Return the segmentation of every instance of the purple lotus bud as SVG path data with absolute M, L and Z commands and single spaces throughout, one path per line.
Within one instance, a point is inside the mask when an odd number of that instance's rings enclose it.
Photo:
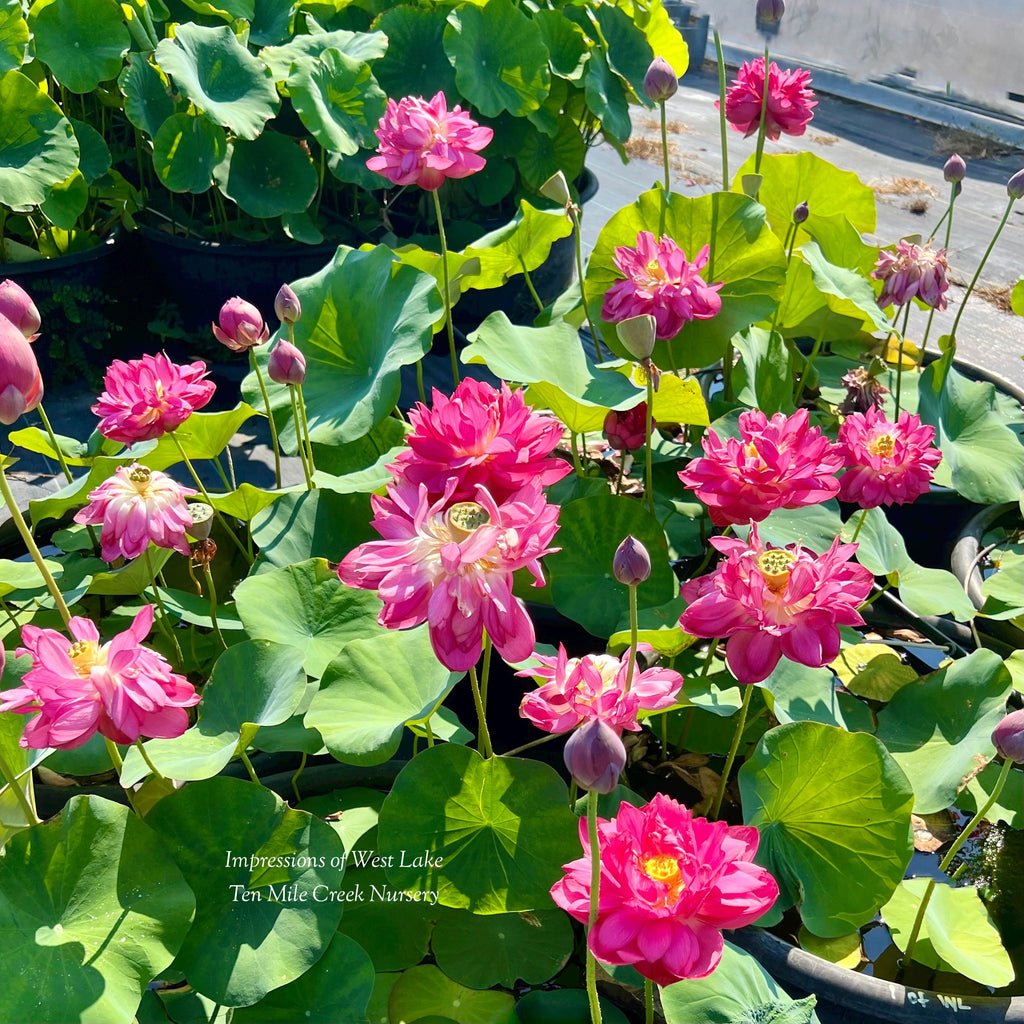
M 950 183 L 960 183 L 966 174 L 967 166 L 965 160 L 958 154 L 953 154 L 946 162 L 943 169 L 944 179 Z
M 785 11 L 785 0 L 757 0 L 755 13 L 757 22 L 761 24 L 776 24 L 781 21 Z
M 654 102 L 663 103 L 674 95 L 678 91 L 679 79 L 672 67 L 662 56 L 656 56 L 650 65 L 644 77 L 643 90 L 646 97 Z
M 211 325 L 216 339 L 234 352 L 243 352 L 260 345 L 269 339 L 269 331 L 258 309 L 250 303 L 237 296 L 230 299 L 222 306 L 218 317 L 219 325 Z
M 31 343 L 38 335 L 41 319 L 37 308 L 29 295 L 15 282 L 8 279 L 0 283 L 0 314 L 4 315 Z
M 1017 200 L 1024 197 L 1024 167 L 1011 176 L 1007 184 L 1007 192 L 1011 199 Z
M 809 216 L 809 206 L 806 200 L 795 206 L 792 217 L 794 224 L 798 225 L 806 222 Z
M 615 788 L 626 762 L 626 751 L 621 739 L 614 729 L 603 720 L 594 718 L 578 728 L 570 737 L 564 749 L 565 764 L 576 783 L 583 789 L 594 790 L 600 794 L 608 794 Z
M 299 321 L 301 317 L 301 305 L 296 293 L 285 283 L 279 290 L 275 298 L 274 307 L 276 316 L 284 324 L 291 325 Z
M 1024 763 L 1024 709 L 1008 713 L 996 727 L 991 738 L 999 754 L 1004 758 L 1019 763 Z
M 636 586 L 648 579 L 651 572 L 651 562 L 649 554 L 645 546 L 632 535 L 628 535 L 619 545 L 613 557 L 613 574 L 618 582 L 627 586 Z
M 271 352 L 268 361 L 268 374 L 275 383 L 287 385 L 300 385 L 305 381 L 306 373 L 306 361 L 302 353 L 297 347 L 281 337 Z
M 616 332 L 620 341 L 632 357 L 641 362 L 651 356 L 655 348 L 657 321 L 654 316 L 647 314 L 642 314 L 622 321 L 616 324 Z

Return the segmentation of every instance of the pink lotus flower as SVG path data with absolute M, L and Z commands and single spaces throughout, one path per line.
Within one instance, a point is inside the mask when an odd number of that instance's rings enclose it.
M 688 808 L 660 793 L 641 809 L 624 802 L 613 820 L 597 818 L 601 869 L 597 922 L 588 935 L 588 946 L 596 958 L 611 965 L 633 965 L 641 975 L 663 986 L 687 978 L 708 976 L 720 962 L 724 945 L 721 930 L 748 926 L 769 910 L 779 895 L 774 877 L 753 862 L 760 838 L 757 829 L 694 818 Z M 566 874 L 551 889 L 553 901 L 581 923 L 588 923 L 591 882 L 591 857 L 586 818 L 578 823 L 584 856 L 562 867 Z
M 300 350 L 284 338 L 280 338 L 270 353 L 267 366 L 268 374 L 275 383 L 292 386 L 302 385 L 306 377 L 306 359 Z
M 378 154 L 367 161 L 369 170 L 379 173 L 397 185 L 415 184 L 427 191 L 437 190 L 447 178 L 463 178 L 482 170 L 486 162 L 478 153 L 493 139 L 493 129 L 479 125 L 457 105 L 448 112 L 444 92 L 438 92 L 429 102 L 421 97 L 406 96 L 397 103 L 391 98 L 375 132 L 379 141 Z
M 689 604 L 680 617 L 680 627 L 695 637 L 727 637 L 726 660 L 732 675 L 741 683 L 759 683 L 770 675 L 783 655 L 791 660 L 812 667 L 821 667 L 834 661 L 840 651 L 840 626 L 856 626 L 864 624 L 857 610 L 871 589 L 874 580 L 867 568 L 848 562 L 858 545 L 840 543 L 838 537 L 820 558 L 794 544 L 782 549 L 763 546 L 753 523 L 748 539 L 713 537 L 710 543 L 727 557 L 712 573 L 686 582 L 680 593 Z
M 627 411 L 610 410 L 604 419 L 603 430 L 610 446 L 618 451 L 634 451 L 642 447 L 646 441 L 646 426 L 647 402 L 643 402 Z M 657 422 L 652 418 L 652 432 Z
M 194 489 L 183 487 L 161 471 L 152 471 L 136 462 L 129 467 L 119 466 L 114 475 L 89 494 L 89 505 L 74 516 L 75 522 L 86 524 L 102 524 L 100 539 L 103 559 L 109 562 L 120 556 L 131 560 L 144 553 L 151 542 L 158 546 L 175 550 L 188 557 L 191 553 L 190 543 L 185 534 L 194 525 L 185 498 L 197 493 Z
M 813 108 L 818 104 L 810 87 L 811 76 L 809 71 L 801 69 L 781 69 L 773 61 L 769 66 L 767 108 L 765 119 L 765 136 L 776 142 L 782 133 L 800 137 L 813 117 Z M 765 59 L 761 57 L 749 62 L 743 63 L 726 95 L 726 119 L 735 130 L 749 136 L 758 132 L 765 93 Z
M 0 313 L 13 323 L 29 342 L 33 342 L 38 336 L 41 320 L 38 310 L 30 296 L 14 281 L 7 279 L 0 283 Z
M 0 423 L 11 425 L 22 415 L 36 408 L 41 402 L 43 395 L 43 383 L 35 355 L 29 342 L 12 322 L 0 314 Z
M 876 265 L 870 276 L 885 283 L 877 300 L 879 306 L 884 309 L 891 304 L 901 306 L 916 297 L 931 308 L 941 312 L 947 308 L 946 292 L 948 288 L 947 274 L 948 264 L 945 249 L 933 250 L 928 246 L 920 246 L 901 239 L 896 245 L 896 251 L 881 250 Z
M 524 696 L 520 709 L 521 717 L 529 719 L 539 728 L 549 733 L 564 733 L 594 719 L 601 719 L 620 732 L 625 728 L 636 732 L 640 727 L 637 717 L 638 710 L 662 710 L 674 705 L 683 683 L 682 677 L 671 669 L 653 668 L 642 671 L 635 665 L 630 689 L 626 691 L 629 655 L 627 650 L 620 659 L 609 655 L 589 655 L 582 658 L 568 658 L 564 646 L 560 645 L 557 658 L 537 654 L 533 656 L 542 666 L 518 672 L 518 676 L 542 678 L 549 681 Z
M 158 438 L 181 425 L 195 411 L 209 403 L 215 389 L 214 383 L 205 379 L 207 372 L 206 363 L 199 361 L 184 365 L 174 364 L 165 353 L 128 361 L 114 360 L 108 369 L 104 381 L 105 389 L 91 411 L 102 418 L 98 428 L 103 436 L 130 445 L 136 442 Z
M 260 311 L 253 305 L 240 297 L 236 296 L 223 303 L 218 316 L 219 325 L 211 325 L 213 333 L 217 340 L 234 352 L 245 352 L 266 342 L 270 336 Z
M 397 479 L 416 485 L 426 484 L 431 501 L 445 493 L 450 481 L 456 482 L 450 500 L 474 500 L 478 485 L 484 486 L 498 505 L 536 479 L 542 487 L 555 483 L 573 470 L 569 462 L 549 456 L 562 438 L 563 426 L 556 418 L 538 415 L 526 404 L 521 391 L 512 392 L 504 382 L 498 391 L 488 384 L 468 378 L 460 382 L 450 399 L 434 389 L 432 410 L 420 403 L 408 415 L 414 431 L 405 438 L 409 447 L 388 467 Z
M 617 322 L 646 314 L 653 316 L 656 322 L 656 338 L 661 339 L 674 338 L 689 320 L 713 318 L 721 310 L 721 299 L 717 293 L 723 286 L 723 282 L 709 285 L 699 275 L 709 261 L 710 247 L 705 245 L 690 264 L 684 252 L 671 238 L 663 237 L 658 242 L 650 231 L 642 231 L 638 233 L 636 247 L 616 246 L 614 263 L 627 280 L 617 282 L 606 292 L 601 315 L 607 322 Z
M 837 494 L 840 484 L 834 476 L 843 466 L 841 448 L 828 440 L 817 427 L 810 427 L 807 410 L 801 409 L 788 417 L 778 412 L 769 420 L 760 410 L 741 413 L 738 421 L 741 437 L 722 440 L 709 428 L 703 440 L 704 457 L 693 460 L 678 476 L 707 505 L 712 522 L 719 526 L 763 520 L 772 511 L 779 508 L 798 508 L 826 501 Z
M 512 594 L 512 573 L 527 567 L 540 587 L 544 581 L 538 559 L 554 550 L 549 544 L 557 528 L 558 507 L 545 502 L 537 479 L 499 506 L 485 487 L 478 487 L 475 501 L 451 502 L 456 482 L 454 478 L 441 497 L 432 503 L 427 486 L 400 482 L 389 489 L 387 498 L 373 496 L 374 526 L 384 539 L 364 543 L 348 554 L 338 567 L 339 578 L 348 586 L 377 590 L 384 604 L 378 620 L 385 627 L 402 629 L 428 622 L 433 649 L 444 666 L 456 671 L 469 670 L 480 657 L 484 628 L 502 657 L 511 662 L 522 661 L 533 652 L 535 637 L 533 625 L 522 602 Z
M 39 713 L 28 723 L 19 742 L 22 747 L 73 749 L 86 743 L 97 731 L 115 743 L 129 744 L 141 737 L 177 738 L 189 727 L 186 709 L 198 703 L 201 697 L 183 675 L 175 674 L 162 656 L 141 646 L 153 625 L 153 606 L 147 605 L 140 610 L 129 628 L 102 646 L 95 624 L 87 618 L 72 617 L 69 628 L 74 642 L 55 630 L 26 625 L 21 632 L 24 646 L 15 653 L 32 655 L 32 667 L 23 677 L 19 687 L 0 693 L 0 712 Z
M 857 504 L 864 509 L 885 505 L 910 503 L 928 490 L 935 469 L 942 459 L 942 453 L 932 446 L 935 434 L 933 426 L 922 424 L 918 415 L 902 412 L 897 423 L 890 422 L 883 413 L 871 407 L 866 414 L 854 413 L 846 418 L 839 430 L 838 439 L 844 450 L 847 470 L 840 479 L 839 500 Z

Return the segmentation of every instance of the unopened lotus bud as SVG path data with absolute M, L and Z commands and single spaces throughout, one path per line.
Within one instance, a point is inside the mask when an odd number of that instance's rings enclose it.
M 960 183 L 966 174 L 967 166 L 965 160 L 958 154 L 954 154 L 949 157 L 944 166 L 943 171 L 945 181 L 952 183 Z
M 628 535 L 619 545 L 613 557 L 613 574 L 618 582 L 627 586 L 636 586 L 648 579 L 651 572 L 651 562 L 649 554 L 645 546 L 632 535 Z
M 274 307 L 276 316 L 284 324 L 291 325 L 299 321 L 301 317 L 301 305 L 296 293 L 285 283 L 279 290 L 275 298 Z
M 781 21 L 785 11 L 785 0 L 757 0 L 755 13 L 757 22 L 761 24 L 770 25 L 776 24 Z
M 572 198 L 564 173 L 559 170 L 545 181 L 540 188 L 540 193 L 560 206 L 567 207 L 572 203 Z
M 645 401 L 626 411 L 611 410 L 607 414 L 603 425 L 603 429 L 610 447 L 619 451 L 636 451 L 646 443 L 646 425 L 647 405 Z M 652 417 L 652 431 L 657 424 Z
M 31 297 L 15 282 L 8 279 L 0 283 L 0 313 L 19 329 L 29 342 L 35 341 L 41 322 L 40 315 Z
M 678 91 L 679 79 L 671 65 L 662 56 L 656 56 L 650 65 L 644 77 L 643 90 L 646 97 L 654 102 L 663 103 L 674 95 Z
M 619 322 L 616 326 L 616 331 L 619 339 L 630 355 L 636 360 L 641 362 L 651 356 L 655 347 L 657 323 L 655 317 L 649 314 L 643 314 Z
M 1007 184 L 1007 192 L 1011 199 L 1017 200 L 1024 196 L 1024 167 L 1011 177 Z
M 618 733 L 602 719 L 592 719 L 574 732 L 570 737 L 564 749 L 564 761 L 572 777 L 580 788 L 606 794 L 614 791 L 626 762 L 626 750 Z
M 300 385 L 305 381 L 306 371 L 306 361 L 300 350 L 294 345 L 282 338 L 277 342 L 268 359 L 268 373 L 272 380 L 279 384 L 288 385 Z
M 234 352 L 243 352 L 263 344 L 269 337 L 269 332 L 259 311 L 254 305 L 236 295 L 223 304 L 218 317 L 219 323 L 211 326 L 216 339 Z
M 809 206 L 806 200 L 795 206 L 792 217 L 794 224 L 799 225 L 805 222 L 809 216 Z
M 209 537 L 213 525 L 214 511 L 212 507 L 204 502 L 188 502 L 187 507 L 192 519 L 192 524 L 185 532 L 196 541 L 202 541 Z
M 5 317 L 0 317 L 0 423 L 11 425 L 22 415 L 35 409 L 41 402 L 43 395 L 43 384 L 37 361 L 31 345 L 18 328 Z
M 996 727 L 991 738 L 999 754 L 1004 758 L 1019 763 L 1024 763 L 1024 710 L 1017 710 L 1006 715 Z

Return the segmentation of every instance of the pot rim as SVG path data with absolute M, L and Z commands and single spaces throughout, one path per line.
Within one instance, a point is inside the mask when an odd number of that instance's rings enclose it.
M 0 278 L 7 277 L 17 280 L 45 276 L 62 269 L 100 260 L 110 256 L 122 241 L 122 233 L 120 225 L 116 225 L 98 244 L 85 249 L 55 257 L 42 257 L 36 260 L 0 262 Z

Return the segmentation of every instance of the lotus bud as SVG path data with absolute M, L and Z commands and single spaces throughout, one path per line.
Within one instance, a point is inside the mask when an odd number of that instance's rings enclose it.
M 619 734 L 603 720 L 595 718 L 580 727 L 571 735 L 564 748 L 564 761 L 572 777 L 581 788 L 607 794 L 614 791 L 626 762 L 626 751 Z
M 564 173 L 559 170 L 545 181 L 540 188 L 540 193 L 546 198 L 563 207 L 569 207 L 572 203 L 572 198 Z
M 809 206 L 806 200 L 795 206 L 792 217 L 793 223 L 799 225 L 805 222 L 809 216 Z
M 655 347 L 657 323 L 655 317 L 649 314 L 642 314 L 619 322 L 616 326 L 617 335 L 629 354 L 636 360 L 641 362 L 651 356 Z
M 301 305 L 296 293 L 285 283 L 279 290 L 275 298 L 274 307 L 276 316 L 284 324 L 291 325 L 299 321 L 301 317 Z
M 1024 763 L 1024 709 L 1008 713 L 996 727 L 991 738 L 998 752 L 1003 758 L 1019 763 Z
M 306 362 L 305 358 L 299 349 L 282 337 L 271 352 L 268 362 L 268 373 L 272 380 L 279 384 L 290 385 L 300 385 L 305 382 L 306 372 Z
M 269 331 L 258 309 L 250 303 L 237 296 L 228 300 L 221 308 L 218 319 L 219 325 L 212 325 L 214 337 L 232 351 L 242 352 L 263 344 L 269 337 Z
M 192 525 L 186 529 L 186 534 L 197 541 L 206 540 L 209 536 L 213 525 L 214 511 L 212 507 L 204 502 L 187 502 L 187 508 L 192 520 Z
M 609 444 L 614 449 L 620 451 L 636 451 L 646 443 L 646 422 L 647 406 L 646 402 L 642 402 L 627 411 L 610 410 L 605 417 L 603 429 Z M 657 424 L 652 417 L 652 431 Z
M 37 308 L 29 295 L 15 282 L 8 279 L 0 283 L 0 314 L 4 315 L 31 343 L 37 337 L 41 319 Z
M 785 0 L 757 0 L 755 14 L 757 22 L 761 25 L 774 25 L 781 21 L 785 11 Z
M 943 171 L 945 181 L 952 183 L 960 183 L 966 174 L 967 166 L 965 160 L 958 154 L 954 154 L 949 157 L 944 166 Z
M 22 415 L 36 408 L 41 402 L 43 395 L 43 383 L 35 355 L 29 342 L 18 328 L 4 316 L 0 316 L 0 423 L 11 425 Z
M 646 97 L 653 102 L 663 103 L 674 95 L 678 91 L 679 79 L 671 65 L 662 56 L 656 56 L 650 65 L 645 75 L 643 83 L 643 90 Z
M 1011 199 L 1016 200 L 1024 197 L 1024 167 L 1011 176 L 1007 184 L 1007 192 Z
M 613 557 L 613 573 L 617 581 L 624 585 L 632 587 L 644 582 L 649 578 L 651 571 L 651 562 L 649 554 L 645 546 L 632 535 L 628 535 L 619 545 Z

